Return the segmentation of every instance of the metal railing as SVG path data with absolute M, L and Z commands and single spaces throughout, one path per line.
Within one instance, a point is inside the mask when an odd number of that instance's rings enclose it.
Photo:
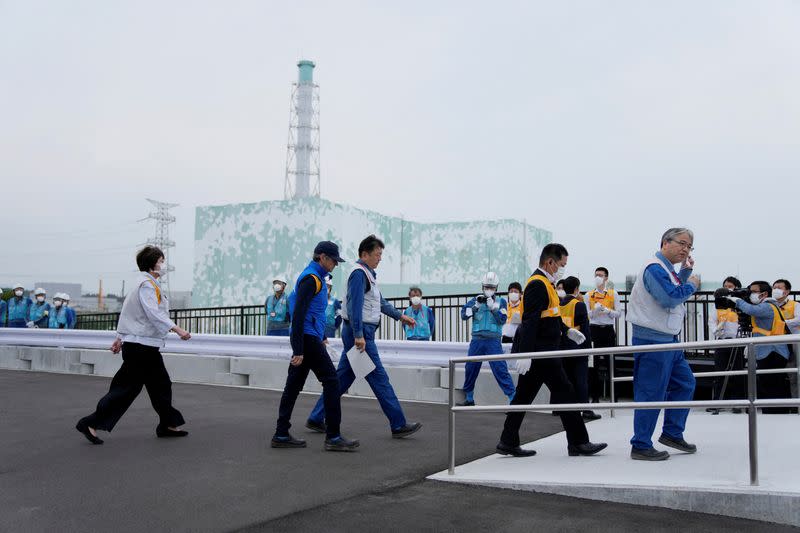
M 455 365 L 459 363 L 506 360 L 581 357 L 591 355 L 608 355 L 612 358 L 620 354 L 683 350 L 703 350 L 732 347 L 745 347 L 745 357 L 753 346 L 769 344 L 791 344 L 800 342 L 800 334 L 790 335 L 730 339 L 711 341 L 629 346 L 611 348 L 537 352 L 451 358 L 449 362 L 448 465 L 448 475 L 454 475 L 456 450 L 455 433 L 455 416 L 457 412 L 497 412 L 578 411 L 597 409 L 660 409 L 667 408 L 744 407 L 748 409 L 750 484 L 757 487 L 758 483 L 757 407 L 800 407 L 800 399 L 771 399 L 757 400 L 756 395 L 757 387 L 756 378 L 757 374 L 797 372 L 800 377 L 800 365 L 796 368 L 757 370 L 753 358 L 748 358 L 747 377 L 747 400 L 675 401 L 651 402 L 627 402 L 520 405 L 455 406 Z M 708 375 L 739 375 L 742 371 L 696 373 L 704 378 Z

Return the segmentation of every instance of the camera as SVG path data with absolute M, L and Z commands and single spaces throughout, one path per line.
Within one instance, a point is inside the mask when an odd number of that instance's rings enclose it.
M 748 300 L 750 296 L 750 290 L 746 288 L 734 289 L 720 288 L 714 291 L 714 304 L 717 309 L 734 309 L 737 314 L 740 330 L 744 333 L 748 333 L 752 331 L 752 324 L 750 315 L 736 308 L 735 303 L 727 299 L 728 296 L 737 297 L 741 299 Z
M 478 295 L 476 298 L 477 303 L 481 304 L 485 304 L 487 300 L 487 297 L 484 295 Z

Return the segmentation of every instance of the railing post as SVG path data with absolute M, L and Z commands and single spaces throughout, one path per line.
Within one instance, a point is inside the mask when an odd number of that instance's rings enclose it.
M 455 364 L 451 359 L 449 362 L 449 377 L 448 375 L 449 387 L 448 416 L 448 475 L 454 475 L 455 471 L 455 413 L 453 410 L 455 403 Z
M 239 334 L 244 336 L 245 332 L 245 321 L 244 310 L 244 306 L 240 306 L 239 310 L 240 316 L 240 329 Z
M 747 393 L 750 404 L 748 411 L 749 454 L 750 478 L 750 482 L 751 486 L 759 486 L 758 465 L 757 421 L 757 409 L 753 403 L 757 396 L 756 361 L 753 346 L 749 345 L 744 347 L 744 354 L 747 359 L 748 379 Z
M 610 399 L 612 404 L 615 403 L 615 379 L 614 362 L 615 354 L 609 354 L 609 364 L 610 386 Z M 615 419 L 615 413 L 614 409 L 610 409 L 610 417 Z

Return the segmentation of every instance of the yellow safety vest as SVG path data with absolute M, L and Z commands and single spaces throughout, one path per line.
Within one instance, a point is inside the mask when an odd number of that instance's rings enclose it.
M 788 300 L 783 304 L 782 310 L 787 311 L 783 313 L 784 317 L 789 316 L 794 319 L 795 315 L 795 307 L 797 302 L 793 300 Z
M 579 299 L 575 298 L 560 307 L 560 312 L 561 318 L 565 325 L 570 328 L 576 327 L 577 330 L 581 328 L 574 326 L 575 310 L 576 306 L 579 302 Z
M 738 323 L 738 315 L 734 309 L 717 309 L 717 321 L 719 324 L 724 323 Z
M 779 308 L 773 304 L 769 304 L 775 308 L 776 312 L 774 313 L 772 326 L 770 330 L 757 327 L 755 317 L 751 317 L 751 321 L 753 333 L 759 333 L 766 336 L 781 335 L 786 334 L 786 325 L 782 314 Z
M 615 309 L 614 301 L 615 299 L 615 294 L 613 289 L 607 289 L 605 293 L 601 293 L 597 290 L 593 290 L 588 293 L 589 297 L 589 310 L 593 310 L 596 305 L 601 304 L 608 309 Z
M 532 281 L 541 281 L 545 286 L 548 296 L 548 308 L 541 312 L 540 318 L 556 317 L 560 316 L 560 301 L 554 286 L 545 276 L 538 274 L 529 277 L 526 283 L 526 288 Z M 521 313 L 524 313 L 524 309 L 523 300 L 520 300 L 519 308 Z
M 507 319 L 507 323 L 511 323 L 513 315 L 519 314 L 521 318 L 522 310 L 522 298 L 515 304 L 514 304 L 509 301 L 507 305 L 507 312 L 508 314 Z

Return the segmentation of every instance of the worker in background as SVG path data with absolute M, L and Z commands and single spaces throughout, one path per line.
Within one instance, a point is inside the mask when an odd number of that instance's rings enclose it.
M 778 279 L 773 284 L 773 297 L 777 302 L 780 308 L 790 333 L 795 334 L 800 333 L 800 307 L 795 300 L 790 299 L 791 287 L 791 283 L 785 279 Z M 798 398 L 798 390 L 797 373 L 789 373 L 788 378 L 790 384 L 791 394 L 793 398 Z M 788 361 L 787 366 L 796 368 L 797 362 L 798 349 L 800 345 L 794 343 L 790 352 L 790 357 Z
M 581 345 L 566 337 L 562 338 L 562 349 L 566 350 L 581 349 L 592 349 L 587 307 L 580 295 L 580 280 L 572 275 L 563 280 L 563 290 L 565 294 L 560 300 L 560 311 L 561 319 L 568 328 L 573 328 L 584 334 L 585 338 Z M 588 403 L 588 364 L 589 356 L 564 358 L 562 362 L 564 369 L 573 385 L 579 403 Z M 590 410 L 581 412 L 584 420 L 596 420 L 602 417 Z
M 334 296 L 332 287 L 333 281 L 329 275 L 326 279 L 326 285 L 328 292 L 328 297 L 325 315 L 326 319 L 326 324 L 325 335 L 328 339 L 336 337 L 342 322 L 341 310 L 342 306 L 341 301 Z
M 25 294 L 25 290 L 21 283 L 16 283 L 13 288 L 13 295 L 7 302 L 7 326 L 15 328 L 26 328 L 30 318 L 30 311 L 32 304 L 32 300 Z
M 67 329 L 68 323 L 66 308 L 64 305 L 63 293 L 56 293 L 53 299 L 53 303 L 51 312 L 49 316 L 48 328 L 53 329 Z
M 466 320 L 472 319 L 472 336 L 468 350 L 468 356 L 493 355 L 502 354 L 503 350 L 501 342 L 502 328 L 507 318 L 507 305 L 505 299 L 495 295 L 500 280 L 495 272 L 489 272 L 484 275 L 482 283 L 482 294 L 472 298 L 464 304 L 461 310 L 461 319 Z M 506 361 L 499 360 L 490 362 L 490 367 L 499 386 L 510 401 L 513 397 L 515 388 L 514 383 L 509 373 Z M 474 389 L 482 364 L 481 362 L 470 362 L 465 364 L 465 379 L 463 387 L 466 396 L 465 401 L 459 404 L 465 406 L 475 406 Z
M 50 304 L 46 300 L 46 291 L 42 288 L 37 288 L 34 292 L 35 300 L 31 307 L 29 317 L 28 327 L 37 328 L 47 328 L 49 323 L 49 317 L 51 310 Z
M 505 323 L 502 328 L 502 343 L 511 343 L 518 328 L 521 323 L 522 311 L 521 299 L 522 289 L 520 282 L 515 281 L 509 284 L 508 289 L 507 318 Z
M 267 297 L 265 304 L 267 320 L 267 336 L 289 336 L 290 332 L 290 322 L 288 298 L 285 294 L 286 281 L 283 277 L 278 277 L 273 280 L 273 293 Z
M 587 292 L 584 301 L 589 311 L 590 331 L 593 347 L 600 348 L 615 347 L 617 343 L 616 320 L 621 314 L 621 307 L 619 295 L 616 291 L 608 287 L 609 270 L 605 267 L 601 266 L 595 269 L 594 284 L 596 288 Z M 591 358 L 589 372 L 589 393 L 592 402 L 597 403 L 607 386 L 610 391 L 610 376 L 609 355 L 598 356 L 596 355 Z
M 403 328 L 407 340 L 420 340 L 424 341 L 433 340 L 435 333 L 435 317 L 432 309 L 426 305 L 422 303 L 422 289 L 416 286 L 412 286 L 409 290 L 408 294 L 411 305 L 405 309 L 403 314 L 414 319 L 414 325 L 404 324 Z
M 66 314 L 67 324 L 66 329 L 75 329 L 77 321 L 76 311 L 70 306 L 70 295 L 67 293 L 62 293 L 62 297 L 64 302 L 65 314 Z

